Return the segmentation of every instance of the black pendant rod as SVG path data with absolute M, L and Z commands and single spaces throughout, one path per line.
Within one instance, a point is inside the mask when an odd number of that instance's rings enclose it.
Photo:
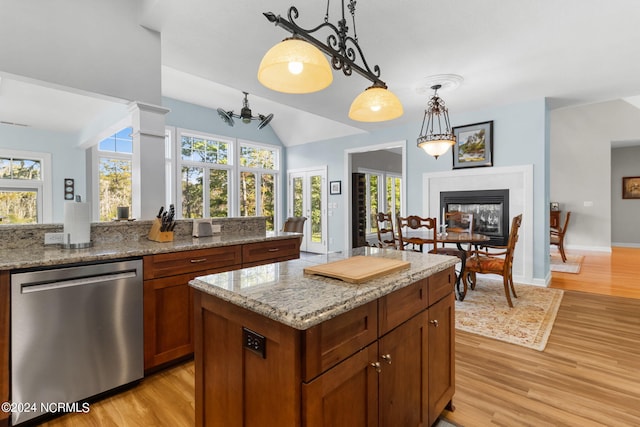
M 364 57 L 363 53 L 357 41 L 352 37 L 347 34 L 348 28 L 344 17 L 339 22 L 340 30 L 334 25 L 326 21 L 314 28 L 310 29 L 305 29 L 297 25 L 294 20 L 299 17 L 299 12 L 295 6 L 291 6 L 289 10 L 286 19 L 271 12 L 262 13 L 269 21 L 298 37 L 307 41 L 331 57 L 331 63 L 333 68 L 337 70 L 342 70 L 346 76 L 350 76 L 354 70 L 359 74 L 372 82 L 374 86 L 378 87 L 387 88 L 386 83 L 379 78 L 380 74 L 380 67 L 376 64 L 372 71 Z M 334 33 L 327 36 L 327 44 L 323 43 L 311 34 L 321 29 L 327 27 Z M 359 54 L 363 65 L 356 64 L 356 49 Z M 344 15 L 344 0 L 343 1 L 343 17 Z

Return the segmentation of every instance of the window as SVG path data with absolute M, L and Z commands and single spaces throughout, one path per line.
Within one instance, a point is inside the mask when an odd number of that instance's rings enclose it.
M 230 216 L 229 207 L 230 172 L 233 165 L 232 158 L 233 142 L 226 139 L 185 133 L 181 133 L 180 137 L 181 205 L 182 218 L 226 217 Z
M 133 144 L 131 127 L 127 127 L 101 141 L 98 145 L 99 191 L 99 221 L 110 221 L 117 217 L 117 206 L 131 206 L 132 200 L 132 152 Z
M 366 207 L 368 213 L 367 218 L 367 234 L 377 233 L 377 223 L 376 216 L 378 212 L 389 212 L 395 217 L 400 213 L 401 201 L 401 184 L 402 180 L 400 175 L 383 171 L 376 171 L 359 169 L 359 172 L 365 173 L 366 185 L 367 190 Z
M 266 230 L 275 230 L 276 208 L 276 183 L 279 176 L 277 172 L 278 162 L 278 149 L 255 145 L 244 142 L 239 146 L 240 171 L 239 216 L 266 216 Z
M 177 203 L 183 218 L 227 217 L 232 216 L 265 216 L 267 220 L 267 230 L 275 230 L 279 173 L 279 148 L 223 137 L 183 130 L 178 130 L 179 158 L 177 170 L 180 177 L 179 190 L 181 197 Z
M 24 152 L 9 150 L 0 150 L 0 224 L 9 224 L 41 223 L 49 218 L 44 215 L 45 210 L 51 210 L 50 181 L 50 175 L 43 172 L 49 169 L 51 158 L 50 154 L 44 153 Z

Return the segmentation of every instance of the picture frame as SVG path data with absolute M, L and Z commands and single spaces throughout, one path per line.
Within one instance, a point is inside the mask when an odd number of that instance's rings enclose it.
M 341 193 L 341 181 L 330 181 L 329 188 L 330 195 L 340 195 Z
M 453 160 L 453 169 L 458 169 L 476 167 L 488 167 L 493 166 L 493 121 L 487 121 L 473 124 L 455 127 L 452 129 L 457 141 L 452 148 Z
M 622 199 L 640 199 L 640 176 L 636 177 L 622 177 Z

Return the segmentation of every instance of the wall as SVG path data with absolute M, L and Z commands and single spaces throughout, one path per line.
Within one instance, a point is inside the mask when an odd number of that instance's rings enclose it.
M 550 196 L 552 201 L 559 202 L 561 210 L 572 212 L 571 221 L 565 243 L 566 248 L 605 251 L 610 251 L 612 239 L 612 176 L 611 145 L 612 141 L 640 140 L 640 110 L 623 101 L 608 102 L 552 111 L 550 115 L 550 186 Z
M 547 112 L 546 100 L 540 99 L 532 101 L 485 110 L 456 114 L 454 106 L 449 106 L 452 125 L 457 126 L 492 120 L 494 121 L 494 166 L 533 165 L 534 172 L 533 187 L 534 206 L 533 211 L 533 278 L 544 281 L 549 273 L 548 218 L 548 186 L 545 160 L 548 155 Z M 306 168 L 326 164 L 328 168 L 328 180 L 343 180 L 343 188 L 350 186 L 350 176 L 344 176 L 344 150 L 405 140 L 407 141 L 407 182 L 406 213 L 423 214 L 424 191 L 421 177 L 426 172 L 448 171 L 452 169 L 452 159 L 450 151 L 436 160 L 417 147 L 415 142 L 420 130 L 421 117 L 416 122 L 367 134 L 357 135 L 287 148 L 287 160 L 289 168 Z M 329 220 L 329 235 L 335 239 L 329 246 L 329 251 L 342 251 L 345 247 L 345 222 L 349 222 L 348 213 L 349 199 L 344 190 L 341 196 L 329 196 L 329 203 L 336 202 L 338 207 Z
M 640 247 L 640 226 L 637 219 L 640 218 L 640 200 L 634 199 L 622 199 L 622 177 L 635 177 L 640 176 L 640 146 L 631 146 L 633 147 L 616 148 L 611 150 L 611 164 L 612 172 L 611 189 L 612 225 L 611 223 L 612 243 L 613 246 L 619 246 Z
M 76 135 L 40 130 L 31 128 L 0 124 L 0 148 L 28 151 L 51 153 L 52 161 L 52 191 L 53 203 L 52 207 L 53 213 L 52 222 L 60 224 L 63 220 L 64 190 L 63 185 L 64 178 L 73 178 L 75 182 L 75 194 L 81 195 L 86 201 L 85 154 L 84 150 L 75 146 Z
M 391 172 L 401 174 L 402 172 L 402 156 L 403 155 L 387 151 L 382 150 L 378 151 L 374 151 L 354 154 L 352 158 L 352 168 L 354 172 L 361 168 L 371 169 L 377 171 Z
M 143 28 L 139 24 L 142 2 L 129 0 L 91 1 L 58 0 L 54 1 L 3 1 L 0 18 L 0 71 L 117 98 L 159 104 L 161 99 L 161 65 L 160 34 Z

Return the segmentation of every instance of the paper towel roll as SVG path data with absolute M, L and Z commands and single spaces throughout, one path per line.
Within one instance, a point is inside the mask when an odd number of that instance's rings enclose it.
M 73 202 L 69 201 L 64 204 L 64 225 L 63 234 L 64 244 L 85 244 L 90 242 L 91 209 L 89 203 L 83 202 Z

